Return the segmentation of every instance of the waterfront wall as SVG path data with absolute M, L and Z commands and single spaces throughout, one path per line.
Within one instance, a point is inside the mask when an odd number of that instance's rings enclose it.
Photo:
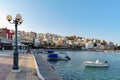
M 43 77 L 45 80 L 64 80 L 62 78 L 52 67 L 46 60 L 42 58 L 42 56 L 38 54 L 34 54 L 38 67 L 40 73 Z

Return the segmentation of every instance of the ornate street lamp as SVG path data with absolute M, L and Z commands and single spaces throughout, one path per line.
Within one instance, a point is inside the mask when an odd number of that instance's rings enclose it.
M 15 24 L 15 46 L 14 55 L 13 66 L 12 71 L 15 72 L 20 72 L 20 70 L 18 64 L 18 49 L 17 36 L 17 25 L 18 25 L 22 24 L 23 20 L 20 14 L 17 14 L 15 18 L 15 20 L 14 18 L 12 22 L 11 19 L 12 21 L 12 16 L 11 15 L 7 15 L 7 19 L 11 24 Z

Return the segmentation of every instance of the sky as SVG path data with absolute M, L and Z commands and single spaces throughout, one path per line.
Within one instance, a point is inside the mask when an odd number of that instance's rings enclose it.
M 17 13 L 21 14 L 21 15 L 23 19 L 23 24 L 22 24 L 18 26 L 18 30 L 31 31 L 33 31 L 37 33 L 50 33 L 57 34 L 63 36 L 69 36 L 74 35 L 87 38 L 91 38 L 102 39 L 107 41 L 111 41 L 116 43 L 120 43 L 120 36 L 119 38 L 120 30 L 120 4 L 119 6 L 120 0 L 10 0 L 0 0 L 0 28 L 5 27 L 6 27 L 9 29 L 14 29 L 14 24 L 8 24 L 10 23 L 6 20 L 6 16 L 10 14 L 13 18 L 14 19 Z

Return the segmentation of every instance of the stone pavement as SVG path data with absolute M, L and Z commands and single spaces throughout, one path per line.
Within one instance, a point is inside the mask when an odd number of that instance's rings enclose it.
M 12 58 L 12 56 L 8 56 L 0 55 L 0 80 L 5 80 L 7 76 L 8 76 L 11 71 L 12 67 L 12 61 L 13 63 Z
M 4 55 L 0 55 L 0 80 L 40 80 L 37 75 L 36 70 L 36 68 L 33 56 L 32 54 L 19 54 L 19 67 L 21 70 L 21 72 L 16 73 L 18 72 L 11 72 L 11 71 L 13 64 L 13 55 L 12 54 L 6 55 L 8 54 Z

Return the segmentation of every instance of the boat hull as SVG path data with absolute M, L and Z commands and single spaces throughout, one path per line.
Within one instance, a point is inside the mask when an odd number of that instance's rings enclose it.
M 47 58 L 50 60 L 59 60 L 68 61 L 70 59 L 64 58 Z
M 66 55 L 54 54 L 49 54 L 48 57 L 49 60 L 63 60 L 67 61 L 70 60 L 70 57 L 66 56 Z
M 109 64 L 107 63 L 103 63 L 99 62 L 99 63 L 87 61 L 88 62 L 84 62 L 85 66 L 88 67 L 109 67 Z

